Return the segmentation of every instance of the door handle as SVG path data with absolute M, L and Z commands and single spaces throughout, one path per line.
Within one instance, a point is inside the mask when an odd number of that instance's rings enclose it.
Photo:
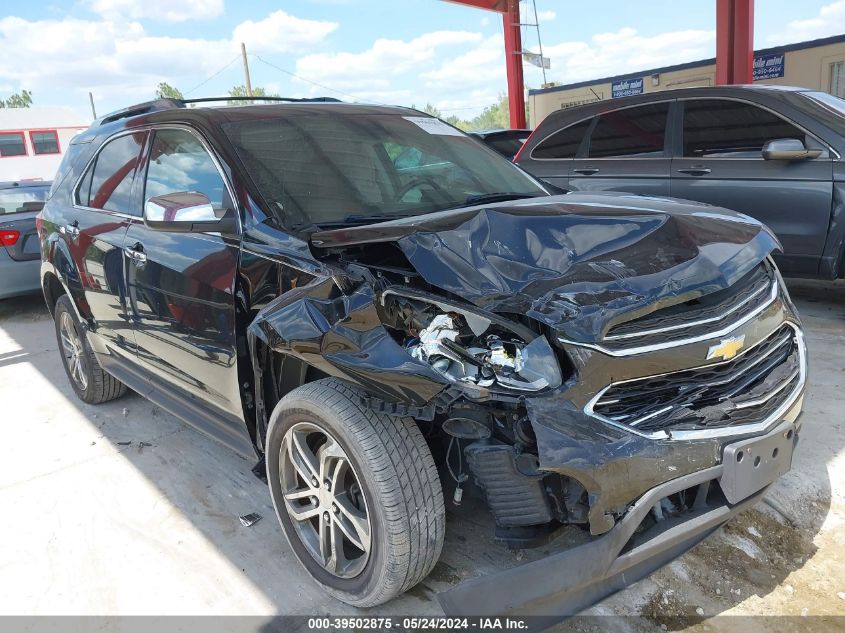
M 599 172 L 599 168 L 584 167 L 586 168 L 578 168 L 571 170 L 575 173 L 582 175 L 592 175 Z
M 141 267 L 146 263 L 147 259 L 143 246 L 140 242 L 136 242 L 133 246 L 124 249 L 127 256 L 136 266 Z
M 683 168 L 676 170 L 680 173 L 695 176 L 702 176 L 711 173 L 711 169 L 701 166 L 693 166 L 688 168 Z
M 78 221 L 74 219 L 74 221 L 60 228 L 60 232 L 74 238 L 78 237 L 80 233 L 78 226 Z

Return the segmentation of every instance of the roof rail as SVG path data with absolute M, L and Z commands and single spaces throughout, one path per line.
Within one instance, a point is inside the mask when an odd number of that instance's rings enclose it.
M 188 99 L 183 99 L 179 101 L 183 104 L 228 101 L 265 101 L 288 102 L 339 102 L 341 100 L 331 97 L 297 98 L 273 96 L 227 96 L 223 97 L 211 97 Z
M 179 108 L 184 108 L 186 104 L 227 101 L 262 101 L 285 102 L 340 102 L 340 100 L 332 97 L 298 98 L 267 96 L 228 96 L 224 97 L 213 97 L 185 99 L 164 98 L 137 104 L 106 114 L 95 122 L 99 125 L 104 125 L 121 119 L 148 113 Z
M 185 107 L 181 100 L 165 98 L 133 105 L 128 107 L 105 115 L 99 119 L 99 125 L 110 123 L 121 119 L 157 111 L 166 110 Z

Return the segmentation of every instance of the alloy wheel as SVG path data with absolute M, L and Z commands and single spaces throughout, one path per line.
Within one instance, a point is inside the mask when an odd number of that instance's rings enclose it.
M 68 312 L 62 312 L 59 327 L 62 349 L 70 376 L 80 390 L 84 392 L 87 388 L 88 382 L 86 372 L 86 359 L 83 344 L 76 324 Z
M 312 557 L 329 573 L 342 578 L 350 578 L 359 575 L 366 565 L 371 549 L 371 523 L 361 485 L 348 456 L 337 440 L 325 430 L 312 423 L 297 423 L 285 434 L 280 450 L 279 475 L 286 510 L 301 541 Z

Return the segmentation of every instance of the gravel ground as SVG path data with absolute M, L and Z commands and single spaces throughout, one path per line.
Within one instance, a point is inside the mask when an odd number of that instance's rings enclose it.
M 0 595 L 0 614 L 250 614 L 355 614 L 356 610 L 329 599 L 307 577 L 293 557 L 276 522 L 264 485 L 250 474 L 251 465 L 136 395 L 95 408 L 75 400 L 61 367 L 51 321 L 39 296 L 0 301 L 0 391 L 4 440 L 0 446 L 0 502 L 5 520 L 0 523 L 0 567 L 4 581 Z M 806 626 L 812 631 L 845 630 L 845 504 L 845 307 L 845 284 L 789 280 L 788 285 L 805 322 L 810 358 L 809 392 L 805 401 L 804 427 L 792 469 L 767 495 L 788 514 L 788 518 L 762 503 L 665 568 L 587 611 L 588 616 L 620 616 L 573 620 L 559 629 L 626 631 L 791 631 Z M 473 516 L 447 524 L 447 542 L 441 562 L 425 583 L 379 610 L 380 614 L 437 614 L 439 609 L 433 595 L 467 577 L 527 561 L 543 552 L 512 553 L 489 541 L 489 522 Z M 256 511 L 265 518 L 250 528 L 242 527 L 237 516 Z M 795 618 L 746 618 L 763 615 Z

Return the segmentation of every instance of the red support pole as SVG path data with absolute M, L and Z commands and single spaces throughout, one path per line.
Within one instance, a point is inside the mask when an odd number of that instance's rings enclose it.
M 503 13 L 503 18 L 506 64 L 509 103 L 510 123 L 511 128 L 526 128 L 523 69 L 522 62 L 522 49 L 520 23 L 519 0 L 507 0 L 507 12 Z
M 753 14 L 754 0 L 717 0 L 717 46 L 715 83 L 719 85 L 753 83 Z

